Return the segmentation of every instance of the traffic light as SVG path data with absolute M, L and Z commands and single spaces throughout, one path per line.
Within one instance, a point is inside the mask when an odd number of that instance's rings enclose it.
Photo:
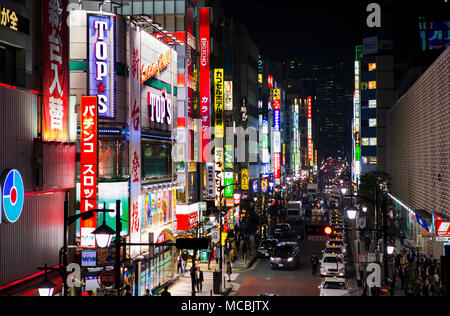
M 324 229 L 324 232 L 328 237 L 331 233 L 332 235 L 333 230 L 330 226 L 326 226 Z

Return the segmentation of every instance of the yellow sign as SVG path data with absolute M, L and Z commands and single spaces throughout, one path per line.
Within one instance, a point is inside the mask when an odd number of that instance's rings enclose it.
M 222 241 L 221 239 L 222 246 L 225 246 L 225 244 L 228 234 L 227 232 L 222 232 L 222 239 L 221 237 Z
M 241 172 L 241 189 L 244 190 L 248 190 L 249 188 L 248 173 L 248 169 L 242 169 Z
M 141 83 L 143 83 L 155 76 L 159 76 L 160 71 L 164 70 L 169 64 L 171 59 L 171 49 L 170 49 L 164 54 L 160 54 L 158 60 L 158 61 L 152 63 L 146 67 L 143 64 L 141 67 Z
M 214 114 L 215 120 L 215 137 L 223 138 L 224 136 L 223 112 L 224 108 L 224 73 L 223 69 L 214 69 L 214 79 L 215 83 L 214 87 L 215 91 L 215 116 Z
M 5 27 L 9 27 L 11 29 L 15 31 L 19 31 L 18 26 L 19 20 L 17 16 L 15 11 L 8 9 L 4 7 L 0 7 L 0 25 Z

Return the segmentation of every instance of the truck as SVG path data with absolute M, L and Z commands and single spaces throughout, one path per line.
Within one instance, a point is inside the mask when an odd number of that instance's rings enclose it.
M 319 192 L 318 191 L 318 185 L 317 183 L 313 184 L 309 183 L 308 185 L 307 183 L 307 191 L 308 199 L 311 200 L 315 199 Z
M 302 207 L 302 201 L 289 201 L 286 205 L 286 220 L 289 222 L 299 222 L 303 216 Z

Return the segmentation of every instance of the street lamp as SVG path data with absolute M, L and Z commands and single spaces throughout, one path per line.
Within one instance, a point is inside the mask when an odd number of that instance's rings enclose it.
M 347 192 L 347 188 L 346 187 L 342 187 L 341 190 L 341 191 L 344 196 Z
M 108 248 L 110 245 L 112 237 L 114 236 L 116 232 L 113 229 L 106 225 L 106 219 L 105 221 L 106 216 L 104 216 L 103 222 L 104 223 L 92 232 L 92 233 L 95 237 L 96 242 L 98 247 L 101 248 Z
M 387 254 L 392 255 L 394 251 L 395 247 L 391 245 L 388 245 L 387 248 Z
M 352 205 L 350 205 L 347 209 L 346 207 L 346 211 L 348 218 L 352 220 L 356 218 L 356 214 L 358 210 L 358 209 Z
M 38 291 L 40 296 L 53 296 L 53 293 L 56 286 L 55 284 L 48 280 L 47 272 L 48 268 L 47 269 L 47 264 L 45 264 L 45 270 L 44 279 L 38 286 Z
M 363 205 L 362 208 L 362 210 L 365 214 L 367 211 L 367 206 Z

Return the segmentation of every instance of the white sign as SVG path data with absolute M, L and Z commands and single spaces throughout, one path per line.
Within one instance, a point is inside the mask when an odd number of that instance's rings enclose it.
M 211 232 L 211 240 L 214 244 L 215 243 L 219 242 L 220 238 L 220 233 L 218 229 L 212 229 Z
M 381 287 L 381 269 L 379 264 L 375 263 L 370 263 L 367 267 L 366 271 L 371 273 L 366 277 L 366 282 L 368 287 Z

